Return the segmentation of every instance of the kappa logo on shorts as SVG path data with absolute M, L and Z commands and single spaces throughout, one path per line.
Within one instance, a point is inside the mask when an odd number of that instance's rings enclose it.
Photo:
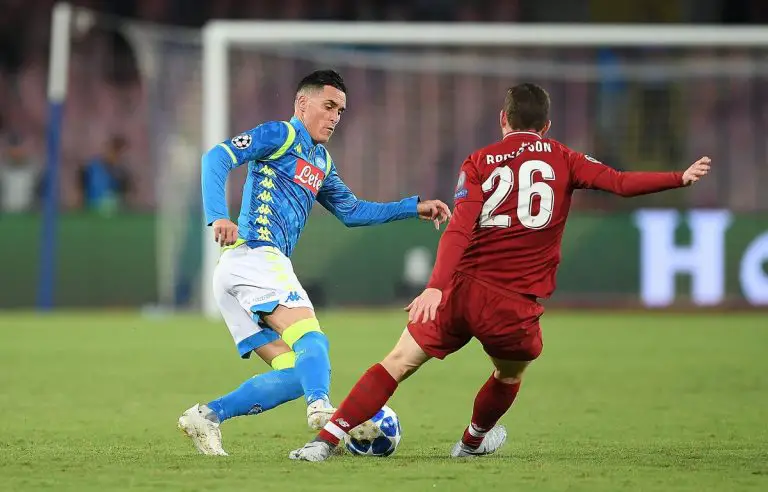
M 302 296 L 297 293 L 299 292 L 295 291 L 291 291 L 287 297 L 285 301 L 286 303 L 289 302 L 297 302 L 303 300 Z

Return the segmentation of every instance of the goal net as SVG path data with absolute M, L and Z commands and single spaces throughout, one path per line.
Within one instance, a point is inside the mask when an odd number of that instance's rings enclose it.
M 210 280 L 219 250 L 203 229 L 199 188 L 200 154 L 207 148 L 265 120 L 290 118 L 297 81 L 311 70 L 330 67 L 341 72 L 348 87 L 348 109 L 329 147 L 343 179 L 358 196 L 371 200 L 392 200 L 412 193 L 451 201 L 460 162 L 473 150 L 499 137 L 499 113 L 507 86 L 528 80 L 543 85 L 552 97 L 552 137 L 623 170 L 679 169 L 700 155 L 710 155 L 716 164 L 715 177 L 688 193 L 651 196 L 627 203 L 599 193 L 578 195 L 573 207 L 607 209 L 646 206 L 682 207 L 718 205 L 737 210 L 768 210 L 767 145 L 765 137 L 768 115 L 768 34 L 764 30 L 680 27 L 485 25 L 463 24 L 448 25 L 316 23 L 212 22 L 200 33 L 91 18 L 91 25 L 123 32 L 135 57 L 141 88 L 138 113 L 129 117 L 139 148 L 146 205 L 157 209 L 158 290 L 161 304 L 199 306 L 207 315 L 218 316 L 210 291 Z M 245 170 L 243 166 L 230 179 L 228 202 L 233 216 L 238 211 Z
M 291 111 L 296 81 L 306 73 L 321 66 L 340 69 L 348 85 L 348 110 L 330 148 L 349 187 L 368 199 L 387 200 L 414 193 L 451 200 L 458 166 L 469 153 L 499 137 L 499 112 L 507 86 L 530 80 L 545 85 L 552 97 L 552 135 L 572 147 L 588 152 L 623 170 L 678 169 L 705 153 L 720 163 L 713 178 L 690 195 L 674 194 L 653 196 L 632 202 L 631 206 L 717 206 L 749 210 L 766 206 L 766 141 L 760 136 L 767 126 L 768 33 L 758 29 L 686 28 L 612 26 L 454 25 L 234 22 L 212 22 L 204 29 L 203 86 L 204 145 L 211 145 L 262 120 L 287 118 Z M 595 194 L 577 197 L 575 207 L 627 207 L 626 202 Z M 209 281 L 217 252 L 208 241 L 203 266 L 205 286 Z M 217 315 L 211 299 L 202 304 L 207 315 Z

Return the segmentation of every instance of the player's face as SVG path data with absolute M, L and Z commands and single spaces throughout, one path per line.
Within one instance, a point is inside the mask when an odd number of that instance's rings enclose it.
M 340 120 L 341 115 L 344 111 L 346 107 L 346 97 L 345 93 L 331 86 L 324 86 L 322 90 L 313 92 L 304 96 L 300 96 L 299 105 L 299 110 L 302 114 L 301 118 L 310 135 L 313 140 L 319 143 L 326 143 L 330 138 Z

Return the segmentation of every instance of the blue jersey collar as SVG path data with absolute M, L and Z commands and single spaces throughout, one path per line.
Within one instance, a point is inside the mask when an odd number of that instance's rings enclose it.
M 314 142 L 305 126 L 295 115 L 290 120 L 290 122 L 294 127 L 297 131 L 297 134 L 299 138 L 299 141 L 309 149 L 317 145 L 318 143 Z

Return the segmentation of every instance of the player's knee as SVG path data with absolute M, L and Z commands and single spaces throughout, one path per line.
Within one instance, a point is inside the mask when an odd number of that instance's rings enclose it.
M 503 374 L 499 371 L 497 369 L 494 373 L 494 377 L 499 381 L 505 384 L 511 385 L 520 383 L 522 380 L 522 373 L 518 374 L 520 375 L 512 376 Z
M 393 379 L 399 383 L 403 381 L 408 377 L 415 372 L 416 369 L 406 364 L 404 360 L 391 355 L 389 355 L 380 363 L 387 371 L 391 375 Z
M 270 363 L 271 367 L 275 370 L 279 370 L 288 369 L 295 367 L 295 362 L 296 356 L 294 352 L 290 351 L 278 355 L 273 358 Z
M 429 357 L 413 338 L 409 331 L 406 329 L 395 347 L 381 363 L 382 365 L 398 383 L 403 381 L 418 370 L 429 358 Z
M 528 361 L 501 361 L 495 358 L 494 363 L 496 367 L 494 373 L 494 377 L 501 382 L 505 384 L 516 384 L 520 382 L 524 373 L 530 362 Z
M 507 384 L 515 384 L 519 383 L 522 379 L 527 364 L 516 367 L 502 368 L 497 368 L 494 372 L 494 377 L 501 382 Z
M 326 351 L 328 350 L 328 341 L 321 329 L 317 318 L 312 317 L 300 320 L 293 323 L 282 331 L 282 339 L 286 342 L 288 346 L 294 349 L 297 342 L 303 338 L 308 337 L 316 338 L 317 345 L 323 345 Z
M 380 363 L 398 383 L 403 381 L 418 370 L 421 364 L 420 362 L 415 360 L 407 354 L 404 350 L 396 348 Z
M 297 339 L 310 331 L 321 331 L 319 323 L 313 310 L 307 307 L 299 307 L 291 308 L 281 305 L 277 305 L 272 312 L 262 316 L 262 319 L 274 330 L 282 335 L 284 339 Z
M 295 357 L 295 355 L 287 344 L 283 340 L 279 338 L 254 349 L 253 352 L 275 369 L 289 368 L 285 366 L 286 362 Z M 274 363 L 279 360 L 280 367 L 274 367 Z

